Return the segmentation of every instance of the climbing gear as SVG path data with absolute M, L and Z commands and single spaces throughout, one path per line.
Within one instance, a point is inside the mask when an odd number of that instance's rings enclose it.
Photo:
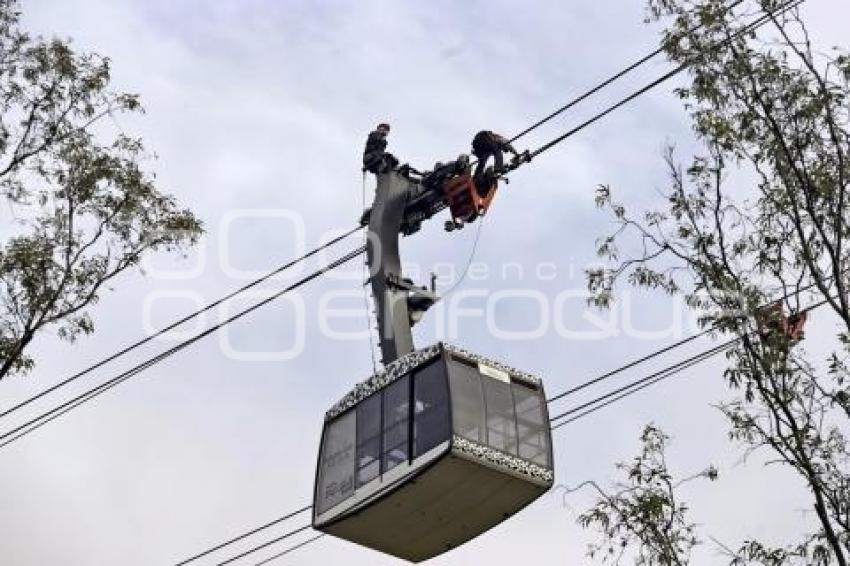
M 472 222 L 477 218 L 485 215 L 495 195 L 497 188 L 497 179 L 490 168 L 491 175 L 484 175 L 488 185 L 479 188 L 474 181 L 468 165 L 463 173 L 449 178 L 443 184 L 443 191 L 451 213 L 453 226 L 449 231 Z

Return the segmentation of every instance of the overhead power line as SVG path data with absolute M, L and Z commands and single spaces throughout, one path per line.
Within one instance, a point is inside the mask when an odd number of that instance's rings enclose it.
M 361 229 L 361 225 L 352 229 L 316 248 L 237 289 L 193 312 L 173 322 L 156 332 L 137 341 L 54 385 L 0 413 L 1 419 L 23 408 L 53 392 L 63 387 L 144 345 L 198 316 L 247 291 L 302 262 L 341 241 Z
M 365 252 L 365 246 L 361 246 L 336 260 L 304 277 L 296 282 L 209 328 L 155 356 L 114 377 L 102 384 L 93 388 L 5 433 L 0 436 L 0 449 L 34 431 L 57 418 L 125 381 L 231 323 L 328 272 L 342 265 Z

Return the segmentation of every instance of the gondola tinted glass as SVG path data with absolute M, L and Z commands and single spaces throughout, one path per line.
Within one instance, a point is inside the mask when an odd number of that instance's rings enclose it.
M 448 364 L 451 395 L 452 427 L 456 435 L 544 466 L 550 466 L 550 451 L 545 402 L 540 389 L 532 385 L 513 380 L 491 370 L 492 375 L 483 374 L 480 369 L 461 359 L 452 358 Z
M 550 454 L 548 422 L 544 401 L 539 391 L 526 384 L 514 382 L 512 385 L 515 404 L 520 457 L 546 467 L 550 466 Z
M 485 424 L 483 398 L 480 375 L 477 369 L 460 361 L 451 360 L 449 367 L 449 372 L 452 408 L 453 426 L 454 433 L 460 436 L 476 442 L 482 443 L 486 442 L 484 431 Z
M 317 496 L 317 506 L 320 513 L 328 510 L 354 494 L 355 452 L 356 428 L 356 416 L 354 411 L 350 411 L 333 421 L 326 427 L 320 463 Z
M 384 390 L 383 460 L 383 472 L 389 471 L 399 464 L 407 461 L 409 457 L 409 424 L 410 394 L 409 377 L 405 376 L 393 383 Z
M 512 455 L 518 455 L 516 417 L 511 384 L 489 376 L 482 376 L 482 382 L 484 393 L 484 404 L 486 412 L 487 434 L 487 444 L 493 448 Z
M 450 433 L 450 427 L 448 397 L 448 391 L 444 366 L 440 363 L 432 363 L 417 371 L 414 375 L 414 457 L 418 457 L 448 440 Z
M 374 394 L 359 404 L 356 409 L 357 419 L 357 487 L 364 485 L 380 475 L 381 449 L 381 394 Z

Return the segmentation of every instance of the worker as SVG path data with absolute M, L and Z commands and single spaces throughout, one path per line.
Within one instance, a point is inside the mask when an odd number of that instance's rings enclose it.
M 474 183 L 479 193 L 483 196 L 487 194 L 499 175 L 504 170 L 504 157 L 503 152 L 507 151 L 518 157 L 518 153 L 506 138 L 492 131 L 483 130 L 477 133 L 472 142 L 472 153 L 477 157 L 478 161 L 473 177 Z M 494 167 L 487 167 L 487 162 L 492 155 L 494 159 Z
M 434 166 L 433 170 L 424 172 L 421 184 L 428 189 L 441 189 L 446 181 L 453 176 L 463 174 L 469 166 L 469 156 L 465 154 L 461 154 L 456 160 L 447 163 L 437 162 Z
M 370 133 L 366 142 L 363 157 L 363 170 L 376 174 L 388 172 L 398 165 L 398 160 L 390 153 L 385 151 L 387 146 L 386 136 L 389 134 L 390 128 L 389 124 L 385 123 L 380 123 L 373 132 Z
M 807 311 L 803 310 L 786 316 L 783 301 L 779 300 L 755 310 L 755 321 L 759 335 L 764 340 L 768 340 L 776 336 L 795 344 L 804 338 L 804 327 L 807 320 Z

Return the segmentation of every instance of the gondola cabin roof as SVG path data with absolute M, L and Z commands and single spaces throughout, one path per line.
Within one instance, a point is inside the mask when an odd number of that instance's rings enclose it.
M 440 343 L 404 356 L 360 384 L 326 413 L 314 495 L 313 525 L 316 529 L 413 562 L 428 559 L 470 540 L 508 518 L 547 491 L 554 481 L 551 435 L 542 381 L 530 374 L 451 345 Z

